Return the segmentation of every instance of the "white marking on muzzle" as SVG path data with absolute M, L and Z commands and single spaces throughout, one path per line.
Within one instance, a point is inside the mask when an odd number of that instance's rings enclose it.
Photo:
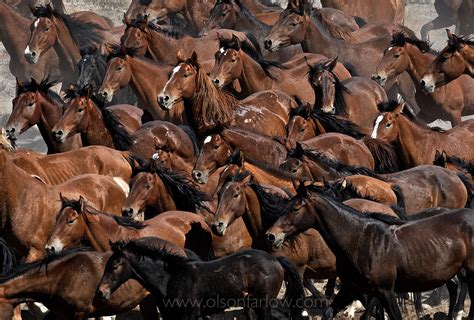
M 25 49 L 24 53 L 25 55 L 30 54 L 31 54 L 31 52 L 29 46 L 29 44 Z
M 130 187 L 129 186 L 123 178 L 119 177 L 113 177 L 113 179 L 119 186 L 123 191 L 126 197 L 128 197 L 130 191 Z
M 35 20 L 34 24 L 34 28 L 37 28 L 39 24 L 39 18 Z
M 383 119 L 383 116 L 381 115 L 377 117 L 375 124 L 374 129 L 371 135 L 371 138 L 375 139 L 377 138 L 377 134 L 378 128 L 380 124 L 380 123 Z
M 54 248 L 58 252 L 63 250 L 64 246 L 64 244 L 60 240 L 56 238 L 51 244 L 46 247 L 50 248 Z

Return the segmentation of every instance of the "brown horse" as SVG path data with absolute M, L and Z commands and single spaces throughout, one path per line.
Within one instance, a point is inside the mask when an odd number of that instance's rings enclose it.
M 424 89 L 430 92 L 434 91 L 435 89 L 443 86 L 458 78 L 464 74 L 474 77 L 474 40 L 461 36 L 454 35 L 447 29 L 448 39 L 448 44 L 437 56 L 424 74 L 422 80 Z
M 376 138 L 392 144 L 396 147 L 398 153 L 406 168 L 412 167 L 425 164 L 432 164 L 436 150 L 444 150 L 450 155 L 469 161 L 474 161 L 474 120 L 468 120 L 448 131 L 440 131 L 419 123 L 406 107 L 404 103 L 400 104 L 392 104 L 385 106 L 385 112 L 378 116 L 372 134 L 372 138 Z
M 136 49 L 128 50 L 122 47 L 115 47 L 109 55 L 106 74 L 98 91 L 99 95 L 107 102 L 110 102 L 117 91 L 129 85 L 133 90 L 138 99 L 138 106 L 148 115 L 155 120 L 168 120 L 174 123 L 179 124 L 187 123 L 182 104 L 177 104 L 176 108 L 170 111 L 162 110 L 156 100 L 156 96 L 164 87 L 168 79 L 168 74 L 172 71 L 172 67 L 162 63 L 158 63 L 146 58 L 140 57 L 135 57 Z
M 57 317 L 63 319 L 83 319 L 89 317 L 113 315 L 128 311 L 134 308 L 150 294 L 137 282 L 133 280 L 127 282 L 111 295 L 110 299 L 106 301 L 97 301 L 96 296 L 96 291 L 100 283 L 106 264 L 112 253 L 108 252 L 103 253 L 88 251 L 81 249 L 72 251 L 35 262 L 18 266 L 16 270 L 6 274 L 0 280 L 0 302 L 4 312 L 4 304 L 10 304 L 15 306 L 21 303 L 36 301 L 43 303 L 51 312 L 47 317 Z M 142 312 L 143 319 L 156 319 L 157 315 L 151 316 Z M 12 318 L 12 309 L 6 314 L 2 313 L 6 320 Z M 85 272 L 70 272 L 82 268 Z M 69 285 L 64 285 L 65 281 Z
M 190 178 L 179 172 L 171 171 L 161 166 L 154 160 L 149 160 L 143 167 L 139 168 L 137 173 L 130 183 L 131 190 L 122 208 L 122 214 L 133 219 L 138 220 L 148 219 L 166 211 L 179 210 L 191 212 L 196 212 L 201 209 L 207 210 L 205 202 L 211 199 L 210 197 L 196 188 Z
M 453 125 L 457 125 L 461 123 L 461 114 L 471 114 L 474 110 L 474 93 L 471 89 L 474 84 L 474 80 L 465 75 L 458 79 L 429 93 L 423 92 L 422 87 L 424 84 L 422 78 L 423 75 L 435 58 L 427 42 L 421 41 L 415 38 L 410 38 L 402 33 L 395 33 L 393 37 L 390 45 L 386 51 L 382 60 L 372 78 L 383 85 L 387 79 L 397 76 L 406 70 L 409 73 L 417 89 L 415 97 L 421 110 L 419 117 L 428 122 L 431 122 L 439 118 L 453 121 Z
M 286 159 L 280 163 L 280 168 L 284 171 L 290 173 L 296 176 L 301 180 L 319 180 L 323 177 L 331 179 L 350 174 L 357 174 L 362 172 L 369 174 L 374 167 L 374 159 L 370 151 L 364 143 L 346 135 L 335 133 L 327 133 L 312 139 L 296 144 L 296 148 L 289 150 Z
M 283 92 L 273 90 L 260 92 L 240 101 L 215 87 L 212 81 L 198 63 L 195 51 L 189 60 L 178 56 L 179 61 L 164 88 L 157 98 L 163 109 L 172 110 L 175 104 L 183 102 L 191 115 L 190 122 L 194 124 L 198 136 L 202 138 L 211 129 L 219 125 L 231 125 L 254 130 L 272 136 L 285 137 L 285 126 L 288 120 L 289 109 L 295 108 L 295 101 Z
M 357 0 L 348 2 L 341 0 L 322 0 L 321 3 L 323 7 L 330 7 L 338 9 L 352 16 L 360 17 L 367 22 L 372 23 L 382 22 L 389 23 L 403 24 L 405 16 L 405 1 L 399 0 L 386 0 L 382 2 L 375 0 L 368 1 Z
M 234 176 L 230 176 L 219 192 L 219 204 L 212 226 L 213 233 L 223 236 L 238 218 L 244 218 L 245 224 L 251 235 L 253 243 L 252 247 L 263 250 L 271 251 L 272 255 L 279 256 L 286 256 L 294 263 L 302 277 L 321 280 L 326 279 L 332 279 L 336 277 L 335 267 L 336 263 L 334 255 L 329 249 L 319 233 L 312 228 L 286 242 L 284 246 L 275 250 L 270 250 L 264 241 L 265 231 L 277 221 L 280 211 L 285 211 L 283 199 L 288 196 L 280 189 L 280 195 L 254 181 L 251 173 L 243 171 Z
M 10 209 L 3 209 L 1 213 L 3 221 L 15 221 L 15 223 L 2 225 L 2 232 L 9 241 L 19 257 L 26 257 L 26 261 L 33 261 L 45 255 L 44 246 L 54 224 L 54 213 L 58 212 L 60 205 L 59 198 L 60 192 L 73 198 L 82 195 L 88 199 L 94 207 L 112 212 L 120 212 L 120 207 L 128 193 L 128 185 L 122 178 L 89 174 L 76 177 L 62 184 L 54 186 L 49 186 L 36 177 L 31 176 L 16 166 L 8 157 L 5 151 L 0 151 L 1 173 L 3 184 L 2 188 L 4 192 L 1 207 Z M 29 192 L 19 193 L 19 190 L 29 190 Z M 28 211 L 28 215 L 23 214 Z
M 319 63 L 310 66 L 310 71 L 308 75 L 308 80 L 314 91 L 316 98 L 314 109 L 327 113 L 338 115 L 356 124 L 364 134 L 369 134 L 372 130 L 373 124 L 378 112 L 378 105 L 387 102 L 387 96 L 383 88 L 373 81 L 362 77 L 354 77 L 344 80 L 340 80 L 335 72 L 337 64 L 337 59 L 323 63 Z
M 455 172 L 464 174 L 469 180 L 472 186 L 474 186 L 474 162 L 470 162 L 453 156 L 448 155 L 445 151 L 440 152 L 437 150 L 435 154 L 435 158 L 432 164 L 446 168 Z
M 472 22 L 472 17 L 474 14 L 474 1 L 472 0 L 462 0 L 461 6 L 460 7 L 458 11 L 459 27 L 459 33 L 462 35 L 469 35 L 474 34 L 474 25 Z
M 401 320 L 402 316 L 398 308 L 394 292 L 419 292 L 434 289 L 446 283 L 463 268 L 468 272 L 468 284 L 470 293 L 474 291 L 471 274 L 474 270 L 471 233 L 474 227 L 473 212 L 468 209 L 459 209 L 437 214 L 428 218 L 407 222 L 394 218 L 378 215 L 367 216 L 318 193 L 311 192 L 303 186 L 299 190 L 298 195 L 289 202 L 285 213 L 267 233 L 267 239 L 274 245 L 279 245 L 288 237 L 313 227 L 320 231 L 324 239 L 336 255 L 337 271 L 342 283 L 341 289 L 324 315 L 324 319 L 330 319 L 363 293 L 375 296 L 381 301 L 390 318 L 394 320 Z M 433 270 L 433 263 L 444 265 L 439 269 Z M 452 318 L 453 304 L 451 304 L 448 318 Z M 474 307 L 470 308 L 470 317 L 474 317 Z M 450 259 L 439 258 L 449 255 Z M 360 243 L 367 244 L 360 247 Z
M 79 135 L 69 137 L 63 144 L 56 143 L 51 134 L 52 127 L 58 122 L 62 115 L 63 111 L 63 101 L 55 92 L 50 89 L 56 83 L 45 80 L 38 84 L 33 78 L 29 82 L 23 83 L 17 82 L 16 92 L 16 96 L 13 100 L 13 109 L 7 122 L 6 127 L 6 131 L 10 139 L 17 140 L 18 136 L 36 124 L 48 148 L 48 154 L 77 149 L 82 146 L 81 140 Z
M 127 182 L 131 180 L 132 172 L 131 162 L 133 158 L 129 152 L 124 152 L 100 146 L 90 146 L 58 154 L 50 155 L 46 155 L 29 152 L 16 152 L 7 154 L 15 164 L 29 174 L 38 177 L 42 181 L 50 185 L 55 185 L 63 183 L 74 177 L 85 174 L 97 174 L 121 178 Z
M 316 54 L 301 54 L 294 57 L 289 61 L 283 64 L 264 59 L 258 43 L 253 43 L 252 47 L 246 42 L 240 42 L 236 36 L 230 40 L 220 39 L 219 44 L 220 49 L 215 54 L 215 64 L 209 76 L 217 87 L 222 88 L 231 85 L 234 81 L 238 81 L 241 88 L 240 96 L 245 97 L 257 92 L 265 90 L 274 89 L 280 90 L 291 96 L 296 96 L 305 101 L 311 103 L 315 103 L 315 97 L 311 85 L 305 81 L 308 73 L 308 67 L 305 60 L 312 64 L 320 62 L 327 61 L 326 57 Z M 334 71 L 337 76 L 341 81 L 350 78 L 350 74 L 342 64 L 337 64 Z
M 423 25 L 420 31 L 422 40 L 425 41 L 429 41 L 429 32 L 436 29 L 447 28 L 453 25 L 456 27 L 456 34 L 459 30 L 458 11 L 460 7 L 463 0 L 434 0 L 434 7 L 438 15 L 434 20 L 430 21 Z
M 79 133 L 81 136 L 84 146 L 93 145 L 100 145 L 119 150 L 126 150 L 130 149 L 133 143 L 130 134 L 136 131 L 141 125 L 142 110 L 131 105 L 117 105 L 106 108 L 103 103 L 93 96 L 92 86 L 88 85 L 82 88 L 75 86 L 70 87 L 66 92 L 65 98 L 67 102 L 65 113 L 52 129 L 52 134 L 55 140 L 59 143 L 63 143 L 67 138 Z
M 81 197 L 79 200 L 62 199 L 62 205 L 58 213 L 53 231 L 50 235 L 45 249 L 57 252 L 79 245 L 84 240 L 92 246 L 94 250 L 102 252 L 110 250 L 110 242 L 115 242 L 121 240 L 131 240 L 146 237 L 157 237 L 171 242 L 182 248 L 186 247 L 193 250 L 203 259 L 207 259 L 212 251 L 211 232 L 201 216 L 186 211 L 168 211 L 146 221 L 138 222 L 128 218 L 117 216 L 99 211 L 88 205 Z M 195 240 L 189 241 L 188 237 Z
M 21 82 L 25 82 L 29 81 L 33 78 L 40 81 L 49 76 L 51 79 L 62 80 L 58 68 L 58 56 L 52 51 L 45 52 L 44 58 L 35 65 L 29 64 L 24 56 L 24 50 L 29 40 L 30 34 L 29 26 L 32 20 L 23 17 L 11 7 L 1 1 L 0 6 L 0 39 L 5 49 L 10 57 L 9 68 L 10 72 Z
M 31 25 L 31 36 L 24 53 L 26 60 L 30 63 L 37 63 L 42 55 L 52 47 L 60 59 L 59 69 L 63 78 L 63 84 L 76 83 L 78 75 L 77 63 L 80 58 L 80 47 L 94 46 L 96 47 L 103 43 L 104 39 L 100 31 L 105 30 L 96 23 L 88 22 L 83 22 L 78 19 L 56 11 L 49 5 L 36 7 L 34 13 L 36 20 Z

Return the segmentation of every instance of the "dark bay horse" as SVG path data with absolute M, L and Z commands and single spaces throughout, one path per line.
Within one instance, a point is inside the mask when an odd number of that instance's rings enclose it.
M 309 65 L 310 70 L 307 78 L 314 91 L 316 98 L 314 109 L 327 113 L 331 113 L 347 119 L 357 125 L 363 133 L 368 134 L 372 131 L 373 124 L 378 112 L 378 105 L 388 101 L 387 95 L 382 87 L 369 79 L 361 77 L 353 77 L 343 80 L 336 75 L 337 57 L 336 59 L 313 65 Z
M 436 18 L 430 21 L 423 25 L 420 31 L 422 40 L 425 41 L 429 41 L 429 32 L 436 29 L 447 28 L 454 25 L 456 29 L 456 33 L 458 33 L 460 28 L 458 17 L 458 11 L 460 7 L 463 0 L 434 0 L 434 7 L 438 15 Z
M 289 202 L 287 211 L 267 233 L 267 237 L 270 243 L 277 245 L 293 234 L 315 227 L 319 231 L 336 256 L 338 274 L 343 285 L 329 308 L 324 312 L 323 319 L 330 319 L 363 293 L 377 297 L 382 304 L 391 319 L 403 319 L 396 301 L 395 292 L 420 292 L 434 289 L 448 282 L 462 269 L 466 270 L 469 291 L 474 294 L 474 288 L 470 274 L 474 271 L 471 234 L 474 223 L 473 211 L 469 209 L 461 209 L 453 210 L 424 219 L 409 222 L 405 222 L 396 218 L 388 218 L 377 215 L 366 216 L 321 194 L 312 192 L 301 186 L 297 196 Z M 451 303 L 448 318 L 452 319 L 454 305 Z M 433 263 L 442 264 L 441 268 L 433 270 Z M 474 317 L 474 307 L 471 307 L 469 317 Z M 359 243 L 367 244 L 360 247 Z
M 22 16 L 15 10 L 6 3 L 0 2 L 0 39 L 5 49 L 10 57 L 9 66 L 10 71 L 21 83 L 29 81 L 33 78 L 40 81 L 50 76 L 50 79 L 61 80 L 61 76 L 58 67 L 58 56 L 52 51 L 46 52 L 44 58 L 35 65 L 29 64 L 24 56 L 24 50 L 29 40 L 30 34 L 29 24 L 31 24 L 31 20 Z
M 269 251 L 273 256 L 287 256 L 297 267 L 301 277 L 321 280 L 326 279 L 332 279 L 336 277 L 335 268 L 335 258 L 316 230 L 310 229 L 286 242 L 284 246 L 275 250 L 270 250 L 265 242 L 265 232 L 278 219 L 280 211 L 285 210 L 283 199 L 288 197 L 284 191 L 277 188 L 271 188 L 258 184 L 251 173 L 243 171 L 229 177 L 219 192 L 219 205 L 211 226 L 214 233 L 220 236 L 232 231 L 227 229 L 238 219 L 242 217 L 252 237 L 252 248 Z
M 1 216 L 4 221 L 17 221 L 12 224 L 6 224 L 2 226 L 2 232 L 7 239 L 11 239 L 11 245 L 16 251 L 17 257 L 25 257 L 27 261 L 33 261 L 45 255 L 44 245 L 54 225 L 55 214 L 60 210 L 60 193 L 73 197 L 85 196 L 95 208 L 112 212 L 120 212 L 120 208 L 128 192 L 128 186 L 123 179 L 91 174 L 76 177 L 56 186 L 50 186 L 46 184 L 39 178 L 31 176 L 16 166 L 8 157 L 5 151 L 0 151 L 1 174 L 2 188 L 4 195 L 1 200 Z M 21 192 L 18 190 L 28 190 L 29 192 Z M 32 232 L 36 235 L 31 237 Z M 28 211 L 28 215 L 23 214 Z
M 129 134 L 134 132 L 140 127 L 142 123 L 141 119 L 143 114 L 143 110 L 131 105 L 118 105 L 107 107 L 93 95 L 93 89 L 91 85 L 87 85 L 83 87 L 73 86 L 66 90 L 66 110 L 61 118 L 52 129 L 52 134 L 55 140 L 59 143 L 63 143 L 67 138 L 79 133 L 81 136 L 84 146 L 95 145 L 100 145 L 125 151 L 130 149 L 133 145 L 133 141 Z
M 159 300 L 158 305 L 164 319 L 179 319 L 196 318 L 223 312 L 228 306 L 230 301 L 240 300 L 245 301 L 260 301 L 261 305 L 255 306 L 245 303 L 245 310 L 254 309 L 259 319 L 272 319 L 270 305 L 264 302 L 277 296 L 284 280 L 286 284 L 285 300 L 287 308 L 291 310 L 291 318 L 300 319 L 302 310 L 296 306 L 296 300 L 304 298 L 304 291 L 301 280 L 295 267 L 289 260 L 283 257 L 274 257 L 265 252 L 254 250 L 245 250 L 226 257 L 209 262 L 205 262 L 189 260 L 161 248 L 152 248 L 141 246 L 133 241 L 116 243 L 112 246 L 113 254 L 109 260 L 102 280 L 97 293 L 106 299 L 125 281 L 129 279 L 136 279 L 143 285 Z M 197 307 L 183 307 L 169 306 L 169 301 L 219 301 L 219 305 L 215 306 L 203 306 Z M 163 286 L 163 280 L 167 285 Z
M 98 93 L 106 102 L 110 102 L 117 91 L 129 85 L 137 97 L 138 101 L 138 107 L 144 110 L 146 114 L 154 120 L 168 120 L 177 124 L 186 124 L 187 122 L 183 104 L 178 104 L 170 111 L 162 110 L 155 98 L 164 87 L 168 79 L 168 75 L 171 71 L 172 67 L 163 63 L 159 63 L 143 57 L 136 57 L 136 49 L 127 49 L 120 47 L 114 47 L 108 57 L 107 70 Z
M 296 96 L 305 102 L 314 103 L 315 97 L 312 87 L 306 80 L 308 71 L 306 60 L 311 64 L 327 61 L 326 57 L 316 54 L 300 54 L 293 57 L 287 62 L 282 64 L 264 59 L 258 43 L 241 42 L 236 36 L 229 40 L 220 38 L 219 45 L 219 49 L 215 54 L 215 64 L 209 76 L 217 87 L 222 88 L 229 86 L 235 81 L 239 82 L 240 88 L 239 97 L 246 97 L 254 93 L 265 90 L 274 89 L 280 90 L 291 96 Z M 350 74 L 344 66 L 339 63 L 335 68 L 335 73 L 340 80 L 344 80 L 350 78 Z
M 459 125 L 461 122 L 461 115 L 466 115 L 474 113 L 474 94 L 471 89 L 474 84 L 474 80 L 468 76 L 464 75 L 458 79 L 451 82 L 428 93 L 423 91 L 424 84 L 422 78 L 423 75 L 435 58 L 435 54 L 430 50 L 429 43 L 419 40 L 415 38 L 411 38 L 402 33 L 395 33 L 389 46 L 385 52 L 384 56 L 372 78 L 384 86 L 387 79 L 397 76 L 403 72 L 407 71 L 416 87 L 416 92 L 415 97 L 421 111 L 418 117 L 427 122 L 431 122 L 437 119 L 451 120 L 453 125 Z
M 2 304 L 7 303 L 15 306 L 21 303 L 35 301 L 43 303 L 51 312 L 47 317 L 56 317 L 66 319 L 82 319 L 89 317 L 113 315 L 131 310 L 146 298 L 149 294 L 139 283 L 133 280 L 127 282 L 111 295 L 107 301 L 97 301 L 96 296 L 96 291 L 100 283 L 107 262 L 112 252 L 96 252 L 83 250 L 76 250 L 35 262 L 18 266 L 15 270 L 6 274 L 0 278 L 0 300 Z M 142 312 L 144 319 L 156 319 L 156 314 L 153 318 Z M 71 270 L 77 270 L 81 268 L 87 272 L 71 272 Z M 64 280 L 69 285 L 64 286 Z
M 147 162 L 144 166 L 138 169 L 136 174 L 130 183 L 131 190 L 122 208 L 122 214 L 133 219 L 138 220 L 148 219 L 166 211 L 178 210 L 192 212 L 196 212 L 201 209 L 207 210 L 205 202 L 211 199 L 210 197 L 197 189 L 192 181 L 190 176 L 186 176 L 180 172 L 172 171 L 160 166 L 156 161 L 152 159 Z
M 474 120 L 469 120 L 464 122 L 450 130 L 446 131 L 441 131 L 427 127 L 427 126 L 417 121 L 410 111 L 406 108 L 404 103 L 400 104 L 395 103 L 385 106 L 385 112 L 378 116 L 373 130 L 372 137 L 393 144 L 407 168 L 425 164 L 432 164 L 436 150 L 444 150 L 450 155 L 469 161 L 474 161 Z M 423 141 L 422 145 L 417 142 Z
M 447 30 L 448 40 L 448 44 L 437 56 L 425 72 L 422 79 L 424 82 L 424 88 L 430 92 L 437 88 L 447 84 L 465 74 L 474 78 L 474 40 L 466 37 L 454 34 Z
M 55 10 L 49 5 L 43 6 L 37 6 L 34 11 L 34 15 L 37 19 L 31 25 L 31 36 L 24 53 L 26 60 L 30 63 L 36 64 L 42 56 L 52 47 L 60 59 L 59 69 L 65 84 L 76 83 L 78 75 L 77 64 L 80 58 L 80 48 L 88 46 L 99 46 L 105 41 L 101 33 L 104 29 L 96 23 L 90 22 L 83 22 L 78 19 Z
M 296 107 L 296 102 L 290 97 L 282 92 L 274 90 L 260 92 L 240 101 L 228 94 L 215 87 L 212 81 L 198 63 L 195 51 L 190 58 L 178 57 L 179 62 L 173 71 L 163 90 L 157 97 L 158 102 L 164 110 L 172 110 L 176 104 L 183 102 L 190 116 L 189 120 L 194 126 L 199 137 L 203 138 L 209 130 L 220 125 L 233 125 L 254 130 L 263 134 L 281 137 L 285 136 L 285 126 L 288 120 L 289 110 Z
M 62 204 L 56 218 L 54 227 L 44 247 L 49 251 L 59 252 L 68 248 L 77 246 L 84 241 L 89 244 L 97 251 L 110 251 L 110 241 L 129 240 L 151 236 L 160 238 L 171 242 L 182 248 L 186 247 L 191 248 L 201 257 L 207 259 L 212 247 L 211 240 L 211 231 L 201 216 L 189 212 L 179 211 L 170 211 L 143 222 L 138 222 L 128 218 L 117 216 L 94 209 L 81 198 L 77 200 L 62 199 Z M 190 241 L 187 237 L 194 239 Z
M 15 164 L 29 174 L 39 177 L 40 180 L 50 185 L 56 185 L 64 182 L 76 176 L 92 173 L 114 177 L 119 177 L 127 182 L 131 180 L 133 158 L 129 152 L 124 152 L 100 146 L 90 146 L 58 154 L 50 155 L 37 154 L 30 152 L 15 152 L 7 154 Z
M 16 96 L 13 100 L 13 109 L 7 122 L 6 127 L 6 131 L 10 139 L 15 140 L 24 132 L 36 124 L 48 148 L 49 154 L 73 150 L 81 147 L 82 143 L 79 135 L 71 136 L 61 144 L 57 143 L 53 138 L 51 134 L 51 130 L 60 119 L 64 110 L 63 100 L 50 88 L 56 84 L 45 79 L 39 83 L 32 78 L 29 82 L 23 83 L 17 82 L 16 92 Z

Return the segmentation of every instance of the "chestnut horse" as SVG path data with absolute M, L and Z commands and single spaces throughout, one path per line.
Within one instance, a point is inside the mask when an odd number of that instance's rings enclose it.
M 44 58 L 35 65 L 29 64 L 24 56 L 24 50 L 29 40 L 30 34 L 30 30 L 28 26 L 31 24 L 31 20 L 23 17 L 15 10 L 4 2 L 0 2 L 0 40 L 10 57 L 9 66 L 10 71 L 21 83 L 29 81 L 33 78 L 39 81 L 48 77 L 52 79 L 61 80 L 61 76 L 58 69 L 58 57 L 55 52 L 51 51 L 45 52 Z
M 56 218 L 54 228 L 45 246 L 47 250 L 58 252 L 78 245 L 84 240 L 92 246 L 94 250 L 102 252 L 110 250 L 110 242 L 122 240 L 129 240 L 151 236 L 160 238 L 171 242 L 182 248 L 186 247 L 193 250 L 203 259 L 207 259 L 212 252 L 211 231 L 201 216 L 189 212 L 181 211 L 169 211 L 161 214 L 149 220 L 138 222 L 128 218 L 117 216 L 99 211 L 88 205 L 82 197 L 77 200 L 62 199 L 62 204 Z M 188 237 L 194 240 L 189 242 Z
M 448 40 L 448 44 L 437 56 L 423 75 L 422 81 L 424 81 L 423 86 L 426 90 L 431 92 L 435 89 L 443 86 L 458 78 L 464 74 L 474 77 L 474 39 L 456 35 L 447 30 Z
M 98 46 L 102 44 L 104 40 L 102 32 L 104 29 L 96 23 L 88 22 L 83 22 L 76 18 L 66 15 L 55 10 L 49 5 L 43 6 L 36 6 L 34 13 L 36 19 L 31 25 L 31 36 L 24 53 L 26 60 L 30 63 L 36 64 L 42 55 L 48 51 L 52 47 L 60 59 L 59 69 L 62 76 L 64 84 L 76 83 L 78 75 L 77 64 L 80 58 L 80 48 L 88 46 Z
M 131 190 L 122 208 L 122 215 L 137 220 L 142 220 L 151 218 L 165 211 L 178 210 L 192 212 L 196 212 L 201 209 L 207 210 L 205 202 L 211 199 L 210 197 L 196 188 L 190 178 L 179 172 L 172 171 L 160 166 L 153 158 L 142 167 L 138 169 L 136 174 L 130 183 Z
M 474 85 L 474 80 L 465 75 L 458 79 L 429 93 L 423 92 L 422 87 L 424 84 L 422 78 L 423 75 L 435 58 L 435 56 L 430 50 L 429 43 L 408 37 L 402 33 L 395 33 L 393 37 L 390 45 L 386 51 L 382 60 L 377 68 L 376 74 L 371 77 L 382 85 L 385 84 L 386 80 L 397 76 L 406 70 L 412 79 L 417 89 L 415 97 L 421 110 L 418 116 L 427 122 L 431 122 L 439 118 L 452 121 L 453 125 L 457 125 L 461 123 L 461 114 L 467 115 L 474 113 L 474 93 L 471 89 Z
M 194 126 L 199 137 L 203 138 L 207 131 L 219 125 L 231 125 L 251 129 L 270 136 L 285 137 L 285 126 L 288 120 L 289 110 L 296 107 L 294 100 L 284 93 L 274 90 L 260 92 L 240 101 L 215 87 L 212 81 L 198 63 L 196 54 L 194 51 L 190 59 L 178 58 L 179 62 L 175 68 L 164 88 L 157 98 L 160 105 L 166 110 L 174 110 L 174 105 L 183 101 L 190 116 L 189 120 Z
M 158 63 L 146 58 L 135 56 L 137 49 L 126 49 L 122 47 L 114 47 L 108 57 L 107 70 L 98 93 L 106 102 L 110 102 L 117 91 L 129 85 L 137 97 L 138 101 L 138 106 L 149 116 L 155 120 L 168 120 L 177 124 L 183 124 L 187 123 L 183 105 L 179 103 L 172 111 L 166 111 L 162 110 L 156 100 L 156 96 L 164 87 L 168 79 L 168 75 L 171 71 L 172 67 L 162 63 Z
M 127 183 L 119 177 L 110 177 L 92 174 L 78 176 L 56 186 L 50 186 L 46 184 L 39 178 L 31 176 L 16 166 L 8 157 L 5 151 L 0 151 L 1 175 L 4 195 L 1 200 L 1 208 L 6 208 L 1 211 L 2 221 L 16 221 L 12 224 L 8 223 L 2 226 L 2 232 L 9 241 L 19 257 L 26 257 L 26 261 L 33 261 L 40 258 L 45 254 L 44 246 L 54 224 L 54 213 L 58 212 L 60 205 L 59 198 L 60 192 L 74 198 L 82 195 L 88 199 L 94 207 L 112 212 L 120 212 L 120 207 L 125 199 L 129 189 Z M 21 193 L 17 190 L 30 190 Z
M 317 180 L 323 177 L 330 179 L 334 179 L 343 175 L 365 173 L 370 174 L 374 167 L 374 159 L 370 151 L 364 143 L 346 135 L 335 133 L 327 133 L 301 143 L 296 143 L 296 147 L 288 151 L 286 159 L 280 163 L 280 168 L 285 172 L 291 173 L 296 176 L 301 180 Z
M 343 0 L 321 0 L 322 7 L 330 7 L 338 9 L 352 16 L 362 18 L 365 22 L 372 23 L 383 22 L 388 23 L 403 24 L 405 16 L 405 1 L 401 0 L 385 0 L 382 2 L 375 0 L 368 1 L 356 0 L 348 2 Z
M 106 264 L 112 252 L 95 252 L 81 249 L 73 250 L 32 263 L 19 265 L 15 270 L 4 275 L 0 280 L 0 300 L 2 304 L 2 316 L 8 317 L 3 312 L 3 304 L 7 303 L 15 306 L 21 303 L 35 301 L 43 303 L 51 312 L 47 317 L 57 317 L 63 319 L 83 319 L 89 317 L 97 317 L 117 314 L 131 310 L 150 295 L 138 282 L 132 280 L 127 282 L 111 295 L 110 299 L 106 301 L 97 301 L 96 292 L 104 272 Z M 151 316 L 142 312 L 143 319 L 156 319 L 157 315 Z M 70 272 L 82 268 L 87 272 Z M 11 310 L 8 319 L 12 317 Z M 64 285 L 65 281 L 69 285 Z
M 29 152 L 16 152 L 7 154 L 15 164 L 29 174 L 40 178 L 40 180 L 50 185 L 56 185 L 65 182 L 74 177 L 79 175 L 92 173 L 114 177 L 119 177 L 127 182 L 130 181 L 132 174 L 131 162 L 133 162 L 133 158 L 129 152 L 124 152 L 100 146 L 91 146 L 58 154 L 50 155 L 37 154 Z
M 359 212 L 318 193 L 311 192 L 302 185 L 297 195 L 288 204 L 286 212 L 267 233 L 267 239 L 274 245 L 278 245 L 288 237 L 313 227 L 320 231 L 324 239 L 336 256 L 338 274 L 343 285 L 330 306 L 324 313 L 324 319 L 330 319 L 354 300 L 359 298 L 362 293 L 377 297 L 381 301 L 391 320 L 402 320 L 394 292 L 420 292 L 434 289 L 446 283 L 462 269 L 467 270 L 469 291 L 474 294 L 474 289 L 471 275 L 474 270 L 471 233 L 474 226 L 473 211 L 469 209 L 458 209 L 434 215 L 428 218 L 407 222 L 394 218 L 378 215 L 365 216 Z M 433 270 L 433 263 L 443 264 L 441 269 Z M 452 318 L 453 304 L 451 304 L 448 317 Z M 470 317 L 474 317 L 474 305 L 470 310 Z M 449 255 L 450 259 L 439 258 Z M 357 245 L 361 243 L 368 244 L 363 246 Z
M 468 120 L 453 128 L 447 131 L 441 131 L 427 127 L 426 125 L 419 123 L 406 107 L 404 103 L 400 104 L 393 104 L 387 105 L 383 113 L 377 117 L 371 138 L 376 138 L 392 144 L 396 147 L 399 156 L 407 168 L 425 164 L 432 164 L 436 150 L 445 150 L 449 155 L 457 157 L 467 161 L 474 161 L 474 120 Z
M 294 57 L 289 61 L 283 64 L 264 59 L 258 43 L 253 42 L 251 46 L 248 42 L 242 42 L 235 36 L 230 40 L 220 39 L 219 44 L 220 49 L 215 54 L 215 64 L 209 76 L 217 87 L 222 88 L 231 85 L 234 81 L 238 81 L 241 88 L 239 96 L 246 97 L 254 93 L 265 90 L 274 89 L 280 90 L 291 96 L 296 96 L 302 100 L 310 103 L 314 103 L 315 99 L 314 93 L 310 84 L 305 81 L 308 73 L 308 67 L 305 60 L 312 64 L 327 60 L 326 57 L 316 54 L 301 54 Z M 344 80 L 352 77 L 342 64 L 337 64 L 335 68 L 335 73 L 340 80 Z
M 130 134 L 136 131 L 141 125 L 142 110 L 131 105 L 117 105 L 106 108 L 103 103 L 94 96 L 92 90 L 92 86 L 88 85 L 84 87 L 73 86 L 66 90 L 65 98 L 67 102 L 66 106 L 66 110 L 62 117 L 52 129 L 52 135 L 57 142 L 62 143 L 68 138 L 78 133 L 81 134 L 82 141 L 84 146 L 93 145 L 100 145 L 119 150 L 126 150 L 130 149 L 133 143 Z
M 61 144 L 55 142 L 51 134 L 51 130 L 61 117 L 63 112 L 63 100 L 53 91 L 50 88 L 55 85 L 55 82 L 48 82 L 48 80 L 43 80 L 40 84 L 32 78 L 29 82 L 22 83 L 17 82 L 16 92 L 16 96 L 13 100 L 13 109 L 7 122 L 6 127 L 6 131 L 10 139 L 15 140 L 24 132 L 36 124 L 48 148 L 49 154 L 67 151 L 76 149 L 82 146 L 81 140 L 79 135 L 71 136 Z
M 314 91 L 316 98 L 314 109 L 327 113 L 338 115 L 356 124 L 364 134 L 370 134 L 374 121 L 378 113 L 378 105 L 389 101 L 383 88 L 373 81 L 369 79 L 361 77 L 354 77 L 342 80 L 336 75 L 337 58 L 334 60 L 323 63 L 318 63 L 314 65 L 310 65 L 310 71 L 308 75 L 308 80 Z

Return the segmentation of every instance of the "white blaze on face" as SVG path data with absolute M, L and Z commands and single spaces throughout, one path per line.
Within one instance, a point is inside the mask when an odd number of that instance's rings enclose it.
M 28 45 L 25 50 L 24 53 L 25 54 L 31 54 L 31 52 L 29 46 L 30 45 Z
M 389 51 L 393 49 L 393 46 L 389 46 L 391 47 L 388 47 L 387 51 Z
M 378 128 L 380 124 L 380 123 L 383 119 L 383 116 L 381 115 L 377 117 L 375 124 L 374 129 L 371 135 L 371 138 L 375 139 L 376 137 L 377 139 L 377 134 Z
M 204 145 L 205 144 L 209 143 L 212 139 L 212 137 L 211 136 L 207 136 L 204 141 Z
M 34 28 L 37 28 L 39 24 L 39 18 L 35 20 L 34 24 Z
M 172 78 L 178 71 L 179 73 L 179 71 L 181 67 L 179 64 L 178 66 L 177 66 L 173 69 Z
M 155 161 L 159 159 L 159 154 L 158 153 L 154 153 L 151 157 L 151 159 Z
M 224 47 L 221 47 L 219 50 L 221 54 L 224 54 L 226 50 L 225 51 Z

